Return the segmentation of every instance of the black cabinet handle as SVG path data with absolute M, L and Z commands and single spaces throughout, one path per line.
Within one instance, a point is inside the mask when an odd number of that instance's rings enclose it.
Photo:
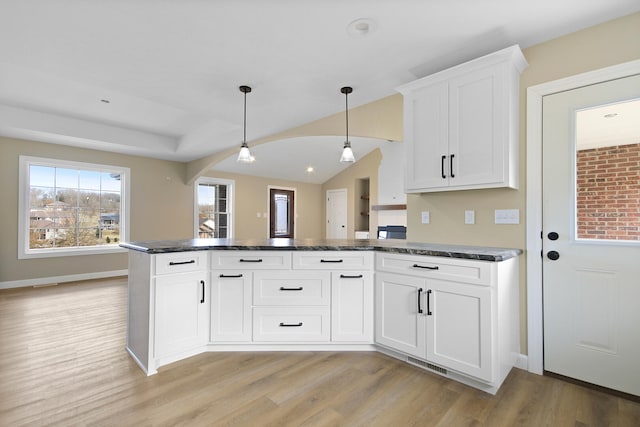
M 261 259 L 241 259 L 238 261 L 248 263 L 260 263 L 264 261 Z
M 222 278 L 239 278 L 243 277 L 243 274 L 230 275 L 220 274 L 219 277 Z
M 303 287 L 290 288 L 284 287 L 280 287 L 280 290 L 283 291 L 302 291 L 303 289 Z
M 420 287 L 418 290 L 418 296 L 417 300 L 418 304 L 418 313 L 420 314 L 424 313 L 423 312 L 421 305 L 421 294 L 423 291 L 422 287 L 421 289 Z
M 203 280 L 201 280 L 202 290 L 202 297 L 200 301 L 201 304 L 205 302 L 205 281 Z
M 451 178 L 455 178 L 455 175 L 453 171 L 453 166 L 454 154 L 451 154 L 450 157 L 450 176 Z
M 444 171 L 445 166 L 444 166 L 447 155 L 443 155 L 441 159 L 441 177 L 444 179 L 446 179 L 445 169 Z
M 169 265 L 172 266 L 177 265 L 194 264 L 196 261 L 192 259 L 192 260 L 180 262 L 172 262 L 174 261 L 169 262 Z
M 302 324 L 304 323 L 300 322 L 296 324 L 292 324 L 282 323 L 282 322 L 278 325 L 281 327 L 300 327 L 304 325 Z
M 430 270 L 437 270 L 440 268 L 437 266 L 424 266 L 417 264 L 415 264 L 411 267 L 416 268 L 420 268 Z
M 343 261 L 343 259 L 336 260 L 332 260 L 322 259 L 319 261 L 322 263 L 342 263 Z
M 362 274 L 356 275 L 346 275 L 342 274 L 341 273 L 340 278 L 354 278 L 352 279 L 362 278 L 363 276 Z
M 430 309 L 430 296 L 432 292 L 430 289 L 426 291 L 427 299 L 427 316 L 431 316 L 432 314 L 431 310 Z

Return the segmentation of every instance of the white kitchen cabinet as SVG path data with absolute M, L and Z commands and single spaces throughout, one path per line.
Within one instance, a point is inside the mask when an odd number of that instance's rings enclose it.
M 209 285 L 206 272 L 189 272 L 191 273 L 169 274 L 155 277 L 154 320 L 154 349 L 153 354 L 156 359 L 166 358 L 205 345 L 208 340 L 208 320 L 209 298 L 207 289 Z
M 452 372 L 488 384 L 487 391 L 495 392 L 514 364 L 519 353 L 518 318 L 517 258 L 499 262 L 493 262 L 400 254 L 396 253 L 377 253 L 376 258 L 376 343 L 405 355 L 418 358 L 406 360 L 445 374 Z
M 503 187 L 518 188 L 518 123 L 519 75 L 528 64 L 517 45 L 423 78 L 398 88 L 404 98 L 404 142 L 406 149 L 406 161 L 405 191 L 409 193 Z
M 331 277 L 331 341 L 336 342 L 372 343 L 374 326 L 373 313 L 374 300 L 373 275 L 371 271 L 356 271 L 352 272 L 332 272 Z
M 385 273 L 377 273 L 375 283 L 375 298 L 376 308 L 375 319 L 376 323 L 375 336 L 376 343 L 381 344 L 404 353 L 424 359 L 426 355 L 426 336 L 425 329 L 426 325 L 425 316 L 419 312 L 423 310 L 421 297 L 425 289 L 425 279 L 401 275 Z
M 494 366 L 492 361 L 493 353 L 491 321 L 492 305 L 492 294 L 490 288 L 453 282 L 427 279 L 425 297 L 426 341 L 426 360 L 489 382 L 493 381 Z
M 227 342 L 250 342 L 252 337 L 251 302 L 252 278 L 253 272 L 243 270 L 241 271 L 225 271 L 212 273 L 211 310 L 211 330 L 210 339 L 212 343 Z

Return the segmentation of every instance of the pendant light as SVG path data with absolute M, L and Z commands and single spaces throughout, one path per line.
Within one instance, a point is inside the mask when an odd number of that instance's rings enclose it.
M 254 162 L 255 158 L 251 156 L 248 145 L 246 141 L 246 94 L 252 91 L 251 87 L 243 85 L 238 88 L 244 95 L 244 124 L 243 139 L 237 160 L 239 162 L 245 163 L 249 163 Z
M 342 87 L 340 91 L 345 95 L 345 108 L 346 130 L 346 137 L 341 157 L 339 162 L 347 163 L 351 163 L 355 162 L 355 158 L 351 146 L 349 139 L 348 128 L 348 94 L 352 93 L 353 90 L 352 87 Z

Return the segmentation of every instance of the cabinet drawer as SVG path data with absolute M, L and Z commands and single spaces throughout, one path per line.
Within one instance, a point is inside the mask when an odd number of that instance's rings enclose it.
M 216 270 L 231 269 L 235 270 L 239 269 L 256 270 L 291 269 L 291 251 L 257 251 L 213 251 L 211 254 L 211 269 Z
M 281 271 L 265 271 L 254 273 L 253 300 L 253 305 L 328 305 L 330 301 L 330 272 Z
M 393 253 L 376 253 L 376 271 L 380 271 L 410 275 L 421 277 L 454 281 L 487 286 L 491 285 L 491 273 L 494 263 L 481 261 L 457 259 L 442 257 L 397 254 Z
M 154 255 L 155 259 L 155 274 L 157 275 L 179 273 L 206 270 L 207 268 L 207 252 L 203 251 L 189 251 L 187 252 L 170 253 Z
M 253 340 L 257 342 L 328 342 L 330 337 L 330 316 L 329 307 L 255 307 L 253 311 Z
M 293 251 L 293 269 L 299 269 L 326 270 L 330 271 L 339 270 L 368 270 L 373 268 L 373 253 L 370 251 Z

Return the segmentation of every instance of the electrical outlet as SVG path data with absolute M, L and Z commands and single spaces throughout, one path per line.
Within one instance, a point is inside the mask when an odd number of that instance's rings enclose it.
M 429 224 L 430 222 L 430 212 L 428 211 L 422 211 L 421 216 L 421 223 L 424 224 Z
M 465 224 L 475 224 L 475 211 L 473 210 L 465 210 Z

